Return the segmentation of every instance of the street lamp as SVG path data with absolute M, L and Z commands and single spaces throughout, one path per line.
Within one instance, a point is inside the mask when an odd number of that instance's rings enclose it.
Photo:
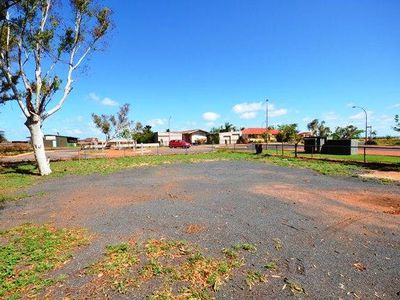
M 368 136 L 367 129 L 368 131 L 368 119 L 367 112 L 363 107 L 357 106 L 352 106 L 352 108 L 358 108 L 363 110 L 365 114 L 365 144 L 367 144 Z

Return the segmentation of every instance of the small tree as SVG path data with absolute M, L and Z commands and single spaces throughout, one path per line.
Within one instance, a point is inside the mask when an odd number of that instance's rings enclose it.
M 133 136 L 137 143 L 153 143 L 157 142 L 157 133 L 156 133 L 152 131 L 152 127 L 149 125 L 145 125 L 141 131 L 134 132 Z
M 395 123 L 395 127 L 394 125 L 393 130 L 398 131 L 396 132 L 400 132 L 400 119 L 399 115 L 395 115 L 394 119 Z
M 51 174 L 50 165 L 45 153 L 43 138 L 42 125 L 44 121 L 59 110 L 64 104 L 73 87 L 73 74 L 81 65 L 85 58 L 93 51 L 110 28 L 110 10 L 106 8 L 97 9 L 93 4 L 93 0 L 68 0 L 70 11 L 64 9 L 57 12 L 56 0 L 2 0 L 0 4 L 0 103 L 16 100 L 25 118 L 25 124 L 31 134 L 31 142 L 41 176 Z M 63 85 L 61 75 L 54 71 L 65 72 L 65 82 Z M 49 106 L 57 95 L 57 102 L 53 107 Z M 56 92 L 62 89 L 60 98 Z
M 334 139 L 356 139 L 360 137 L 360 134 L 364 132 L 363 130 L 359 130 L 356 126 L 350 125 L 349 126 L 343 127 L 336 127 L 335 131 L 332 135 Z
M 330 128 L 325 126 L 325 121 L 318 122 L 320 121 L 318 119 L 314 119 L 309 123 L 307 125 L 308 130 L 310 130 L 314 136 L 327 136 L 331 134 L 331 132 Z
M 95 125 L 105 136 L 106 140 L 106 145 L 109 140 L 115 137 L 130 138 L 131 136 L 131 129 L 130 129 L 132 122 L 128 118 L 129 108 L 129 104 L 123 104 L 116 115 L 109 115 L 101 114 L 103 115 L 92 114 L 92 119 Z
M 4 131 L 0 131 L 0 143 L 8 141 L 7 140 L 5 136 Z
M 297 124 L 293 123 L 294 124 L 286 124 L 280 125 L 278 126 L 278 130 L 281 131 L 277 134 L 276 138 L 278 142 L 293 142 L 297 140 L 297 136 L 298 131 L 297 128 Z

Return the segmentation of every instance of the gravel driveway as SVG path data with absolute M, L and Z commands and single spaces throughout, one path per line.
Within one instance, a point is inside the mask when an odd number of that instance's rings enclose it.
M 31 193 L 45 192 L 39 196 L 9 204 L 0 211 L 0 228 L 7 228 L 25 222 L 44 223 L 51 222 L 61 227 L 86 227 L 98 237 L 85 251 L 78 253 L 75 259 L 65 270 L 71 276 L 55 294 L 60 298 L 72 292 L 76 297 L 83 279 L 79 277 L 79 270 L 101 257 L 105 245 L 134 238 L 138 240 L 161 237 L 187 240 L 198 245 L 212 254 L 219 255 L 222 248 L 241 242 L 254 243 L 258 250 L 247 260 L 247 266 L 264 271 L 263 267 L 267 261 L 276 260 L 278 267 L 277 275 L 268 277 L 268 282 L 259 284 L 250 291 L 243 283 L 243 277 L 235 276 L 216 295 L 217 299 L 287 299 L 291 294 L 283 279 L 290 278 L 299 282 L 306 292 L 299 298 L 322 299 L 351 299 L 359 297 L 366 299 L 398 299 L 400 295 L 400 187 L 351 178 L 323 176 L 309 170 L 285 168 L 263 163 L 239 161 L 212 161 L 194 164 L 176 164 L 134 169 L 108 175 L 72 176 L 49 180 L 27 190 Z M 143 299 L 142 293 L 125 295 L 130 299 Z M 186 229 L 194 224 L 200 229 L 191 232 Z

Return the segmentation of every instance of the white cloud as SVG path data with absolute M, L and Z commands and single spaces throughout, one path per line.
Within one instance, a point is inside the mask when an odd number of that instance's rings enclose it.
M 328 112 L 324 114 L 323 113 L 322 119 L 327 121 L 331 121 L 339 119 L 338 118 L 337 114 L 334 112 Z
M 90 94 L 89 92 L 88 98 L 93 101 L 101 104 L 105 106 L 118 106 L 119 104 L 118 102 L 108 97 L 101 98 L 96 94 L 92 92 Z
M 233 106 L 233 111 L 238 114 L 242 114 L 248 112 L 254 112 L 256 111 L 265 110 L 265 104 L 262 102 L 253 102 L 251 103 L 246 102 L 238 104 L 237 104 Z
M 244 119 L 252 119 L 257 117 L 257 112 L 266 110 L 266 103 L 262 102 L 245 102 L 238 104 L 234 105 L 232 109 L 235 113 L 239 115 L 239 118 Z M 268 103 L 268 113 L 269 117 L 276 117 L 281 116 L 287 114 L 287 109 L 283 108 L 278 109 L 277 110 L 273 104 Z
M 281 108 L 283 109 L 271 109 L 271 107 L 269 107 L 270 109 L 269 113 L 268 113 L 270 117 L 276 117 L 281 116 L 287 114 L 287 109 Z
M 165 120 L 163 119 L 157 118 L 155 119 L 149 120 L 147 123 L 151 126 L 153 127 L 163 125 L 165 124 Z
M 114 100 L 107 97 L 106 97 L 101 100 L 101 104 L 105 105 L 106 106 L 118 106 L 118 102 Z
M 212 112 L 206 112 L 202 114 L 202 116 L 203 120 L 211 122 L 215 121 L 220 118 L 220 115 L 218 113 Z
M 257 117 L 257 112 L 253 111 L 249 112 L 245 112 L 240 114 L 239 117 L 241 119 L 253 119 Z
M 399 108 L 400 107 L 400 103 L 397 103 L 393 105 L 392 104 L 391 108 Z

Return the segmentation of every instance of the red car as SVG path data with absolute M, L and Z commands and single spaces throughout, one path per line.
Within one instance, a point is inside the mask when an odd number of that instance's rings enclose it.
M 181 140 L 171 140 L 169 143 L 169 147 L 172 148 L 190 148 L 191 146 L 191 144 L 185 141 Z

